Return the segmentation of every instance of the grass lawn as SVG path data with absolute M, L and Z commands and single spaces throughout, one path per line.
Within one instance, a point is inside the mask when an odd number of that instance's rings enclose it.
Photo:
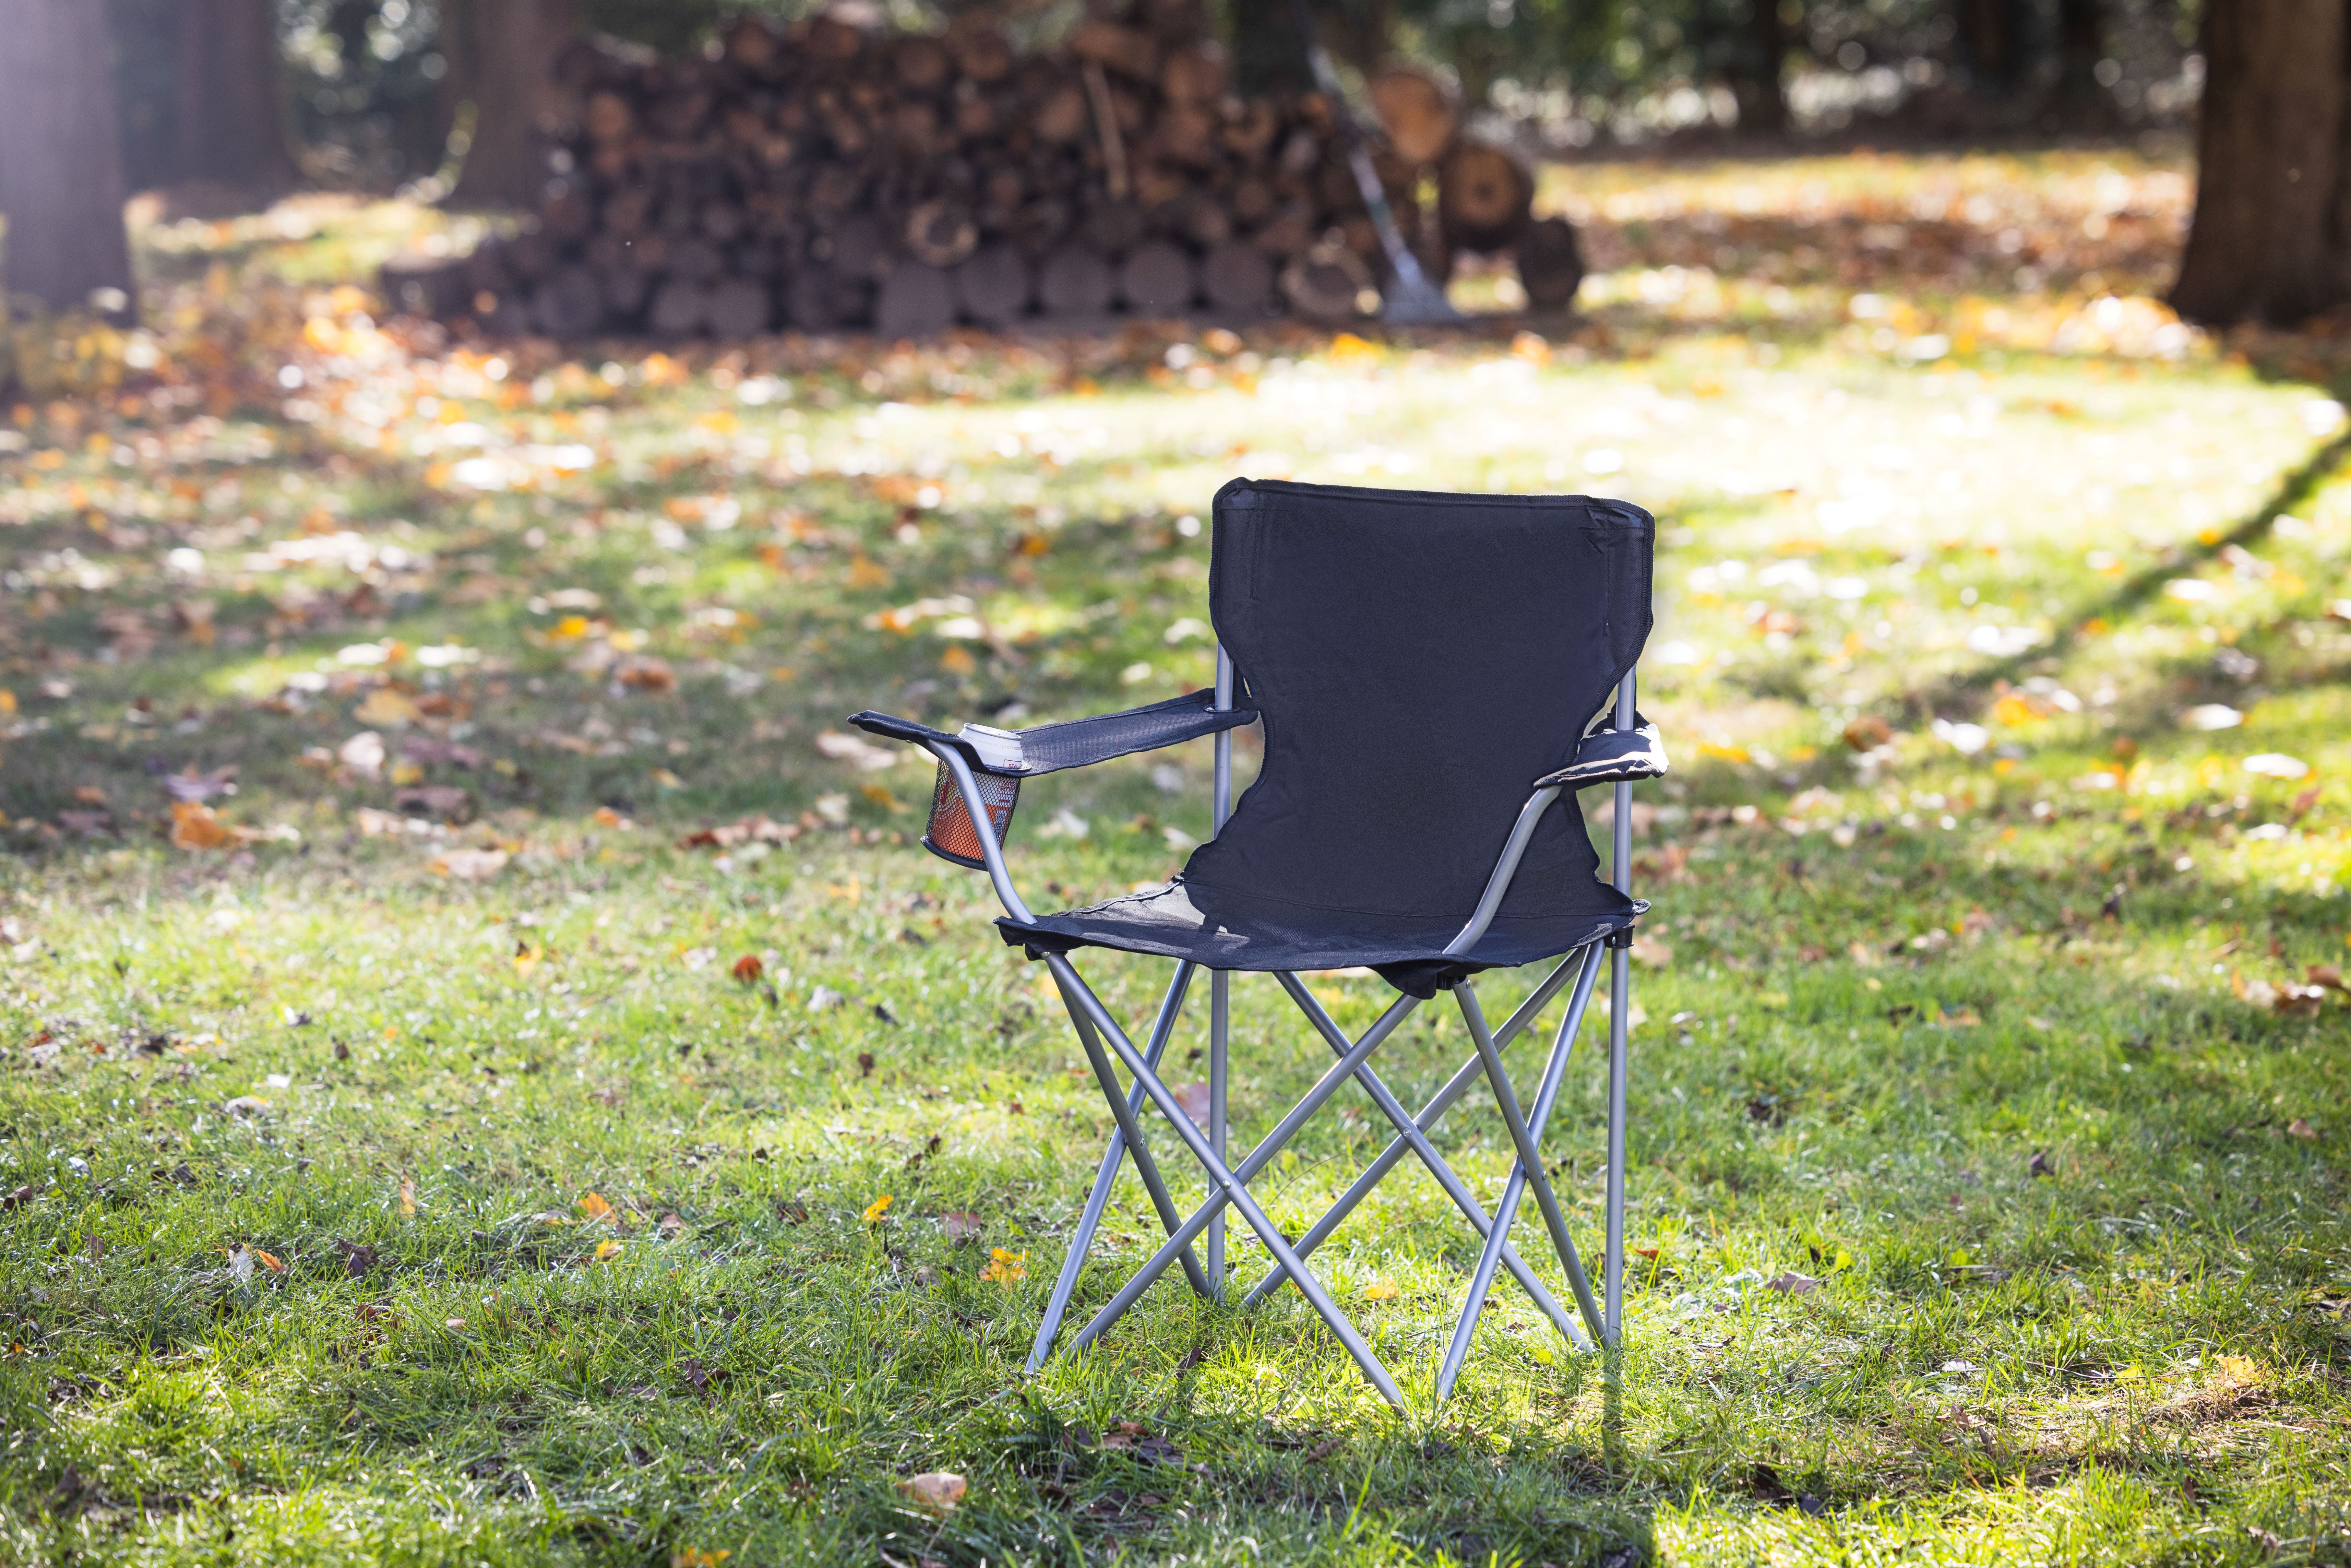
M 1576 325 L 1396 342 L 1273 330 L 924 348 L 772 342 L 732 353 L 438 345 L 332 283 L 429 219 L 328 204 L 144 234 L 152 332 L 63 338 L 0 453 L 0 1563 L 2327 1563 L 2351 1558 L 2351 1007 L 2331 977 L 2351 956 L 2351 448 L 2328 341 L 2190 334 L 2149 302 L 2186 199 L 2178 158 L 2156 152 L 1577 170 L 1556 180 L 1600 263 Z M 1204 507 L 1233 474 L 1433 488 L 1605 490 L 1659 514 L 1659 619 L 1644 693 L 1677 766 L 1642 795 L 1627 1329 L 1618 1374 L 1571 1351 L 1505 1282 L 1450 1402 L 1427 1394 L 1475 1249 L 1434 1184 L 1403 1170 L 1315 1259 L 1415 1400 L 1393 1416 L 1294 1292 L 1241 1316 L 1163 1283 L 1085 1359 L 1020 1368 L 1110 1121 L 1041 971 L 997 940 L 985 882 L 916 849 L 928 766 L 835 739 L 852 709 L 1030 723 L 1158 699 L 1208 679 Z M 1205 743 L 1031 785 L 1010 859 L 1046 908 L 1165 877 L 1208 827 Z M 1237 1145 L 1288 1106 L 1329 1059 L 1268 980 L 1235 982 Z M 1294 1234 L 1386 1140 L 1377 1112 L 1347 1090 L 1257 1187 Z M 1561 1193 L 1589 1256 L 1600 1249 L 1602 1072 L 1593 1029 L 1553 1120 Z M 1416 1104 L 1468 1052 L 1458 1019 L 1429 1006 L 1375 1060 Z M 1130 1173 L 1072 1321 L 1106 1299 L 1157 1229 Z M 1469 1101 L 1436 1140 L 1489 1203 L 1510 1169 L 1507 1135 Z M 1164 968 L 1107 956 L 1088 970 L 1135 1021 Z M 1311 981 L 1351 1030 L 1392 995 L 1369 977 Z M 937 1469 L 968 1478 L 962 1506 L 935 1519 L 900 1483 Z M 1172 1081 L 1199 1077 L 1204 1002 L 1171 1047 Z M 1484 998 L 1499 1018 L 1532 977 L 1493 975 Z

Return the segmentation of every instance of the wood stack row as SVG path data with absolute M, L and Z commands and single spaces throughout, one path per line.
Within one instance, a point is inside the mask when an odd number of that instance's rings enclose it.
M 576 45 L 560 66 L 569 108 L 558 127 L 549 198 L 521 233 L 455 263 L 394 263 L 385 277 L 396 305 L 444 318 L 473 317 L 488 329 L 573 339 L 610 332 L 743 337 L 778 329 L 919 337 L 960 323 L 996 329 L 1031 319 L 1082 328 L 1126 315 L 1252 320 L 1287 314 L 1333 323 L 1376 312 L 1386 267 L 1330 101 L 1316 94 L 1243 99 L 1228 90 L 1225 62 L 1195 0 L 1141 0 L 1083 23 L 1057 49 L 1023 55 L 985 26 L 934 36 L 872 33 L 830 15 L 780 27 L 754 16 L 736 22 L 712 57 L 662 61 Z M 1378 138 L 1374 159 L 1401 227 L 1428 265 L 1448 269 L 1455 250 L 1507 250 L 1530 235 L 1531 179 L 1512 158 L 1455 135 L 1448 114 L 1440 142 Z M 1430 167 L 1437 172 L 1437 213 L 1424 215 L 1417 193 Z

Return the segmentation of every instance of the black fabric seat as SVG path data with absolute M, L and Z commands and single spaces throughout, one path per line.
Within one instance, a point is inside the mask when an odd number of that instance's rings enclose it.
M 1519 811 L 1539 781 L 1572 765 L 1591 721 L 1635 662 L 1649 632 L 1655 524 L 1641 508 L 1607 499 L 1415 493 L 1237 480 L 1217 493 L 1215 513 L 1210 615 L 1242 683 L 1236 705 L 1259 710 L 1264 728 L 1264 763 L 1229 820 L 1167 888 L 1022 921 L 999 919 L 1005 940 L 1039 956 L 1090 946 L 1195 960 L 1213 969 L 1296 970 L 1369 965 L 1406 993 L 1425 998 L 1474 971 L 1562 955 L 1628 924 L 1647 906 L 1606 883 L 1572 791 L 1543 816 L 1495 921 L 1469 955 L 1443 955 L 1472 915 Z

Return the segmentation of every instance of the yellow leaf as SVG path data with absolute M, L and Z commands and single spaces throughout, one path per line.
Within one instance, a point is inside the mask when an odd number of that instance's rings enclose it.
M 0 715 L 13 715 L 18 711 L 18 702 L 13 692 L 5 688 L 0 688 Z
M 1006 1285 L 1026 1278 L 1026 1250 L 1015 1253 L 1004 1249 L 991 1249 L 991 1262 L 982 1270 L 981 1279 Z
M 421 710 L 408 696 L 386 685 L 375 690 L 352 711 L 355 721 L 371 728 L 397 727 L 412 723 L 421 716 Z
M 862 589 L 884 586 L 892 580 L 889 570 L 861 553 L 853 557 L 849 570 L 849 586 L 853 589 Z
M 942 654 L 939 663 L 942 669 L 956 674 L 968 674 L 977 668 L 977 662 L 971 653 L 958 644 L 950 644 Z
M 548 634 L 550 642 L 563 642 L 580 640 L 588 634 L 590 623 L 587 617 L 578 614 L 570 614 L 560 619 Z
M 390 781 L 396 786 L 409 786 L 421 783 L 424 777 L 423 768 L 414 763 L 402 760 L 394 764 L 390 770 Z
M 706 1550 L 684 1546 L 674 1552 L 671 1558 L 671 1568 L 716 1568 L 734 1554 L 728 1549 Z
M 617 1222 L 617 1212 L 611 1204 L 599 1194 L 591 1191 L 580 1201 L 579 1207 L 590 1221 Z
M 625 1247 L 621 1240 L 608 1239 L 600 1242 L 595 1249 L 595 1260 L 600 1262 L 608 1261 L 621 1254 Z
M 533 948 L 527 943 L 518 943 L 512 960 L 517 976 L 527 976 L 538 965 L 544 948 Z
M 884 1194 L 877 1197 L 862 1213 L 862 1222 L 869 1225 L 880 1223 L 895 1199 L 893 1195 Z
M 413 1217 L 418 1210 L 413 1179 L 403 1179 L 399 1185 L 397 1199 L 397 1212 L 404 1217 Z
M 1398 1294 L 1398 1287 L 1392 1282 L 1384 1281 L 1375 1282 L 1366 1287 L 1363 1292 L 1364 1300 L 1376 1301 L 1393 1299 Z
M 2232 1383 L 2241 1384 L 2257 1382 L 2261 1379 L 2262 1368 L 2259 1363 L 2248 1357 L 2224 1353 L 2217 1357 L 2217 1365 L 2225 1379 Z

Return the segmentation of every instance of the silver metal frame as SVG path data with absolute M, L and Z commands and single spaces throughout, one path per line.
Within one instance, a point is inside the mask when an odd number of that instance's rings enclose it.
M 1104 1153 L 1027 1362 L 1032 1374 L 1048 1359 L 1123 1163 L 1130 1154 L 1168 1239 L 1073 1338 L 1073 1349 L 1094 1343 L 1165 1270 L 1179 1262 L 1196 1293 L 1221 1301 L 1228 1283 L 1225 1209 L 1235 1208 L 1275 1260 L 1273 1269 L 1240 1302 L 1252 1307 L 1285 1282 L 1294 1282 L 1382 1395 L 1401 1410 L 1404 1398 L 1392 1375 L 1304 1261 L 1407 1153 L 1417 1158 L 1481 1238 L 1481 1253 L 1436 1385 L 1437 1399 L 1447 1398 L 1459 1375 L 1497 1270 L 1505 1268 L 1577 1350 L 1617 1346 L 1621 1335 L 1629 976 L 1625 947 L 1599 940 L 1569 953 L 1499 1030 L 1490 1030 L 1468 980 L 1452 990 L 1477 1051 L 1415 1116 L 1408 1113 L 1367 1062 L 1420 1001 L 1401 995 L 1362 1036 L 1351 1041 L 1294 973 L 1274 976 L 1334 1054 L 1334 1061 L 1299 1103 L 1237 1164 L 1228 1163 L 1229 973 L 1211 970 L 1208 1125 L 1199 1128 L 1157 1072 L 1197 966 L 1179 961 L 1142 1050 L 1136 1048 L 1063 954 L 1045 958 L 1117 1127 Z M 1541 1156 L 1541 1145 L 1597 979 L 1604 946 L 1611 960 L 1604 1306 L 1595 1297 Z M 1340 1087 L 1352 1081 L 1373 1101 L 1397 1135 L 1320 1220 L 1292 1244 L 1250 1196 L 1249 1185 Z M 1490 1218 L 1426 1135 L 1481 1076 L 1493 1094 L 1517 1159 Z M 1520 810 L 1472 915 L 1444 953 L 1463 957 L 1481 940 L 1507 894 L 1537 825 L 1565 787 L 1538 788 Z M 1500 1053 L 1573 978 L 1576 989 L 1555 1034 L 1531 1107 L 1521 1109 Z M 1146 1101 L 1159 1110 L 1208 1179 L 1208 1197 L 1189 1217 L 1182 1217 L 1144 1136 L 1140 1115 Z M 1508 1239 L 1522 1198 L 1530 1188 L 1583 1322 L 1569 1314 Z M 992 832 L 977 834 L 996 894 L 1015 920 L 1031 921 Z M 1614 784 L 1614 884 L 1630 894 L 1630 782 Z M 955 747 L 925 743 L 954 778 L 976 822 L 988 821 L 972 771 Z M 1216 736 L 1214 822 L 1220 831 L 1231 811 L 1231 733 Z M 1230 709 L 1234 697 L 1234 664 L 1218 648 L 1215 708 Z M 1628 673 L 1615 695 L 1616 727 L 1633 726 L 1635 678 Z M 1127 1070 L 1132 1086 L 1121 1090 L 1113 1059 Z M 1191 1245 L 1205 1234 L 1205 1266 Z

